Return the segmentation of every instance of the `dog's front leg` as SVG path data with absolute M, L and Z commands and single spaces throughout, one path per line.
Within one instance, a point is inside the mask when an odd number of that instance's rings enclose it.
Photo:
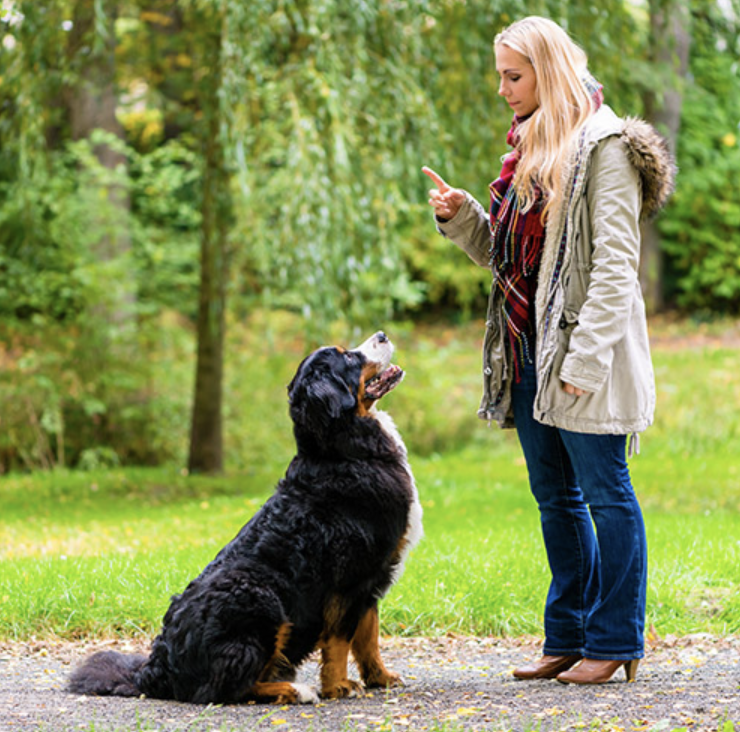
M 358 695 L 362 692 L 363 688 L 359 682 L 348 679 L 347 674 L 347 666 L 350 643 L 345 639 L 335 636 L 331 636 L 322 640 L 319 645 L 322 657 L 321 670 L 321 697 L 326 698 L 339 698 Z
M 379 645 L 379 622 L 377 604 L 369 609 L 361 619 L 351 643 L 352 652 L 360 671 L 361 678 L 367 687 L 384 687 L 404 685 L 401 676 L 388 670 L 381 659 Z

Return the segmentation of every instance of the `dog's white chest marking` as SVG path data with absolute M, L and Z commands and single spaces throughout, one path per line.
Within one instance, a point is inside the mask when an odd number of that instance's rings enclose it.
M 404 457 L 404 467 L 409 475 L 412 491 L 412 500 L 409 510 L 407 526 L 403 539 L 400 560 L 393 573 L 392 583 L 396 582 L 403 573 L 405 562 L 410 552 L 419 542 L 423 535 L 422 515 L 423 511 L 419 499 L 414 477 L 408 462 L 406 447 L 396 426 L 389 413 L 377 410 L 373 412 L 373 416 L 377 419 L 383 429 L 394 441 L 401 451 Z

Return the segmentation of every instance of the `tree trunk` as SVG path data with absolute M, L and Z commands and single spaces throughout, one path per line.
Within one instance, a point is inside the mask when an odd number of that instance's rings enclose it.
M 690 25 L 691 18 L 688 0 L 650 0 L 651 46 L 653 53 L 653 61 L 664 84 L 651 86 L 645 93 L 644 98 L 647 117 L 667 139 L 670 149 L 675 154 L 680 125 L 683 97 L 683 86 L 687 73 L 691 40 Z M 640 267 L 640 280 L 648 311 L 653 312 L 660 311 L 664 306 L 663 279 L 663 258 L 659 233 L 655 221 L 647 221 L 642 224 L 642 247 Z
M 223 141 L 221 135 L 219 92 L 222 80 L 221 33 L 206 31 L 204 39 L 205 46 L 200 88 L 205 153 L 203 183 L 201 251 L 201 277 L 197 334 L 198 344 L 194 399 L 192 415 L 189 466 L 191 472 L 220 472 L 223 468 L 222 404 L 223 358 L 225 327 L 226 287 L 228 273 L 227 235 L 230 221 L 230 204 L 229 181 Z M 204 28 L 220 27 L 218 21 L 211 17 L 201 21 Z
M 101 129 L 123 139 L 123 130 L 116 116 L 117 97 L 115 55 L 115 24 L 117 9 L 115 0 L 104 0 L 99 4 L 92 0 L 78 0 L 75 5 L 68 49 L 71 67 L 76 74 L 75 82 L 68 88 L 66 93 L 72 137 L 76 140 L 89 138 L 94 130 Z M 99 261 L 109 262 L 129 253 L 131 249 L 131 239 L 129 227 L 130 201 L 127 191 L 119 185 L 105 185 L 103 193 L 114 213 L 114 225 L 104 220 L 100 221 L 100 236 L 96 243 L 95 254 Z M 114 282 L 116 291 L 103 308 L 107 319 L 120 324 L 131 319 L 134 296 L 133 281 L 119 281 Z M 95 153 L 102 166 L 110 170 L 127 163 L 125 156 L 104 143 L 95 147 Z

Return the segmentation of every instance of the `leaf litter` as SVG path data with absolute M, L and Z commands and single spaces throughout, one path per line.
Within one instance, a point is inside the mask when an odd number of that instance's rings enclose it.
M 325 701 L 311 707 L 252 704 L 225 706 L 185 704 L 161 700 L 81 697 L 69 694 L 63 689 L 71 667 L 89 653 L 105 648 L 129 653 L 146 651 L 146 643 L 135 640 L 80 641 L 32 640 L 20 643 L 0 643 L 0 730 L 63 732 L 93 729 L 97 732 L 206 731 L 240 732 L 267 728 L 312 732 L 344 730 L 410 730 L 455 732 L 459 730 L 530 732 L 588 731 L 631 732 L 658 732 L 674 730 L 697 732 L 740 732 L 740 636 L 717 637 L 706 634 L 661 638 L 651 629 L 646 654 L 635 681 L 628 684 L 620 673 L 608 684 L 590 687 L 566 686 L 552 680 L 517 681 L 510 675 L 514 667 L 540 657 L 541 640 L 529 637 L 512 639 L 450 635 L 433 638 L 382 638 L 381 648 L 387 665 L 404 676 L 405 686 L 387 690 L 369 690 L 359 698 Z M 318 661 L 312 657 L 299 672 L 299 681 L 318 684 Z M 356 669 L 350 664 L 350 677 L 357 678 Z

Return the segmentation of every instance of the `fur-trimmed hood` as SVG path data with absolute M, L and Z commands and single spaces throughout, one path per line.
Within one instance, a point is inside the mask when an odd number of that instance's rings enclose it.
M 667 142 L 651 125 L 640 119 L 631 117 L 624 120 L 621 138 L 625 143 L 629 160 L 639 172 L 642 180 L 643 195 L 642 218 L 652 218 L 664 206 L 675 187 L 675 179 L 677 171 L 675 160 Z
M 618 134 L 625 146 L 627 157 L 640 176 L 642 183 L 642 204 L 641 219 L 653 218 L 665 204 L 674 190 L 677 168 L 674 157 L 665 138 L 657 132 L 653 126 L 644 120 L 634 117 L 620 118 L 605 104 L 594 116 L 589 124 L 587 139 L 594 144 L 605 137 Z

